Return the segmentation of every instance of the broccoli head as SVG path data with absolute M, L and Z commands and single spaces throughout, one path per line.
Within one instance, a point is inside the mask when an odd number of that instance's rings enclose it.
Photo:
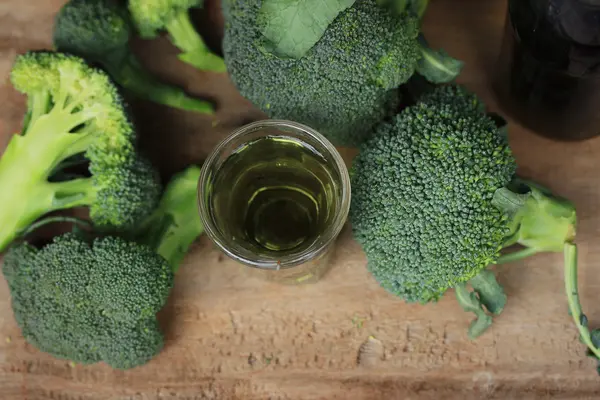
M 506 138 L 499 134 L 495 123 L 483 113 L 465 118 L 464 104 L 478 108 L 480 103 L 461 89 L 446 88 L 438 90 L 415 106 L 407 108 L 390 122 L 379 125 L 373 137 L 364 143 L 352 167 L 352 194 L 351 219 L 355 237 L 362 246 L 369 260 L 369 269 L 385 288 L 409 301 L 427 302 L 438 297 L 448 289 L 475 276 L 485 267 L 494 262 L 509 230 L 507 217 L 491 203 L 496 190 L 507 185 L 515 173 L 516 165 Z
M 167 261 L 145 246 L 133 244 L 114 237 L 101 238 L 90 242 L 71 233 L 55 238 L 53 242 L 39 249 L 25 243 L 11 248 L 5 257 L 3 271 L 10 288 L 14 315 L 26 340 L 41 350 L 54 356 L 85 364 L 103 361 L 114 368 L 125 369 L 146 363 L 163 348 L 163 340 L 155 316 L 165 303 L 173 283 L 174 275 Z
M 70 0 L 64 5 L 56 16 L 53 37 L 55 47 L 59 50 L 83 57 L 88 60 L 97 63 L 110 74 L 112 78 L 127 90 L 137 97 L 176 108 L 210 114 L 213 112 L 213 106 L 208 102 L 190 97 L 180 88 L 163 83 L 144 69 L 129 48 L 129 39 L 133 30 L 127 8 L 116 0 Z
M 11 73 L 12 82 L 16 89 L 27 95 L 28 105 L 22 133 L 13 136 L 0 160 L 0 186 L 12 189 L 0 191 L 0 203 L 4 205 L 0 211 L 0 252 L 34 221 L 48 212 L 82 206 L 89 207 L 92 219 L 99 226 L 122 228 L 131 227 L 149 214 L 158 202 L 161 190 L 157 174 L 149 162 L 136 151 L 136 135 L 127 113 L 126 106 L 113 83 L 103 71 L 89 67 L 83 60 L 75 56 L 54 52 L 32 52 L 18 56 Z M 74 159 L 88 163 L 89 174 L 75 176 L 63 173 L 72 165 Z
M 129 10 L 140 35 L 145 38 L 154 38 L 162 31 L 167 31 L 174 45 L 182 51 L 178 58 L 183 61 L 201 70 L 220 72 L 226 72 L 225 65 L 221 57 L 211 52 L 199 34 L 195 29 L 190 19 L 189 12 L 190 8 L 201 7 L 205 4 L 203 0 L 129 0 Z
M 328 27 L 318 42 L 300 59 L 279 58 L 269 53 L 260 45 L 262 38 L 257 17 L 261 8 L 261 0 L 238 1 L 234 0 L 224 0 L 223 5 L 226 27 L 223 45 L 225 61 L 232 80 L 242 94 L 271 117 L 289 119 L 304 123 L 320 131 L 336 145 L 357 145 L 370 132 L 374 125 L 386 117 L 393 115 L 400 102 L 397 88 L 413 75 L 420 51 L 417 39 L 419 28 L 418 19 L 407 14 L 395 15 L 377 4 L 375 0 L 356 1 L 352 7 L 341 12 Z
M 499 314 L 504 306 L 505 294 L 493 275 L 482 273 L 487 266 L 519 259 L 543 251 L 561 252 L 575 237 L 576 213 L 573 205 L 537 184 L 515 176 L 516 164 L 505 133 L 485 111 L 483 103 L 463 88 L 453 85 L 438 88 L 388 122 L 380 123 L 373 136 L 362 145 L 352 167 L 351 178 L 353 191 L 350 215 L 354 235 L 367 255 L 369 270 L 384 288 L 410 302 L 426 302 L 436 300 L 450 288 L 455 287 L 458 298 L 465 310 L 474 311 L 474 304 L 486 307 L 489 312 Z M 484 332 L 492 321 L 479 311 L 478 319 L 471 327 L 470 335 L 474 337 Z M 501 250 L 515 244 L 525 246 L 521 251 L 501 255 Z M 470 295 L 463 286 L 468 280 L 476 294 Z
M 173 178 L 167 186 L 159 207 L 142 223 L 131 230 L 117 235 L 80 230 L 55 237 L 51 243 L 39 248 L 25 242 L 14 243 L 4 258 L 3 272 L 11 292 L 13 313 L 25 339 L 39 349 L 56 357 L 87 364 L 103 361 L 116 369 L 128 369 L 146 363 L 162 349 L 164 340 L 155 315 L 164 306 L 173 285 L 175 272 L 191 244 L 204 231 L 197 210 L 197 183 L 200 173 L 199 167 L 191 166 Z M 53 221 L 62 218 L 52 217 L 36 222 L 28 231 Z

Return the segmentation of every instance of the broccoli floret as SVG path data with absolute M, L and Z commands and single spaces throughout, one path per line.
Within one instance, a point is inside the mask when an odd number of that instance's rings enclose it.
M 63 209 L 85 206 L 89 207 L 92 220 L 99 226 L 125 228 L 133 226 L 152 211 L 158 202 L 161 190 L 157 174 L 147 160 L 136 151 L 136 135 L 121 97 L 113 83 L 103 71 L 89 67 L 83 60 L 75 56 L 53 52 L 32 52 L 18 56 L 11 73 L 11 80 L 16 89 L 28 96 L 28 108 L 22 133 L 13 136 L 0 161 L 0 186 L 12 189 L 0 191 L 0 204 L 4 204 L 0 211 L 0 251 L 33 222 L 46 213 Z M 65 179 L 62 173 L 74 158 L 82 158 L 89 163 L 90 176 Z
M 438 297 L 449 288 L 476 275 L 481 269 L 493 262 L 508 231 L 506 217 L 491 203 L 496 190 L 507 185 L 515 173 L 516 165 L 505 138 L 497 134 L 497 126 L 484 114 L 465 118 L 461 107 L 446 103 L 444 93 L 438 91 L 433 94 L 436 101 L 425 100 L 415 106 L 407 108 L 390 122 L 379 125 L 373 137 L 364 143 L 352 167 L 352 194 L 351 219 L 356 239 L 360 242 L 369 260 L 369 268 L 385 288 L 409 301 L 426 302 Z M 457 94 L 456 103 L 470 103 L 467 99 Z
M 129 243 L 120 238 L 110 237 L 95 240 L 90 243 L 82 238 L 69 233 L 55 238 L 53 242 L 39 250 L 27 244 L 22 244 L 9 250 L 4 261 L 3 271 L 10 287 L 14 315 L 26 340 L 40 350 L 61 358 L 84 364 L 104 361 L 114 368 L 124 369 L 144 364 L 161 350 L 163 343 L 155 315 L 165 303 L 173 283 L 174 275 L 168 263 L 148 247 Z
M 212 53 L 194 27 L 189 16 L 189 9 L 203 6 L 204 0 L 129 0 L 129 10 L 140 35 L 145 38 L 154 38 L 162 31 L 167 31 L 174 45 L 182 51 L 179 59 L 201 70 L 220 72 L 225 72 L 226 68 L 223 59 L 219 56 Z
M 92 232 L 69 233 L 54 238 L 53 242 L 39 249 L 25 242 L 12 246 L 4 259 L 3 272 L 11 292 L 13 313 L 25 339 L 39 349 L 56 357 L 87 364 L 103 361 L 116 369 L 127 369 L 146 363 L 162 349 L 164 340 L 155 315 L 164 305 L 172 288 L 175 272 L 192 242 L 204 231 L 197 212 L 196 184 L 200 174 L 200 168 L 193 166 L 172 179 L 167 187 L 159 207 L 145 222 L 129 232 L 114 236 L 98 236 Z
M 172 107 L 209 114 L 213 113 L 213 106 L 208 102 L 190 97 L 180 88 L 159 82 L 157 78 L 144 69 L 129 48 L 128 44 L 130 36 L 133 30 L 126 7 L 115 0 L 71 0 L 65 4 L 56 16 L 53 37 L 54 44 L 58 50 L 63 51 L 83 57 L 100 65 L 123 87 L 137 97 Z
M 398 86 L 407 81 L 414 72 L 420 53 L 417 37 L 419 30 L 417 19 L 408 15 L 396 16 L 376 4 L 375 0 L 356 1 L 352 7 L 341 12 L 329 26 L 319 41 L 301 59 L 282 59 L 269 54 L 260 46 L 261 36 L 257 21 L 257 15 L 261 7 L 261 0 L 238 1 L 234 0 L 224 0 L 223 7 L 226 24 L 223 46 L 225 61 L 232 80 L 242 94 L 271 117 L 294 120 L 309 125 L 322 133 L 336 145 L 357 145 L 378 122 L 394 113 L 399 104 Z
M 369 270 L 384 288 L 410 302 L 427 302 L 437 300 L 447 290 L 479 276 L 472 284 L 482 305 L 487 305 L 493 314 L 502 311 L 504 294 L 492 274 L 478 276 L 487 266 L 520 258 L 542 251 L 563 251 L 564 245 L 574 239 L 576 218 L 574 206 L 566 200 L 556 197 L 549 191 L 532 182 L 525 181 L 515 176 L 516 165 L 506 136 L 483 110 L 483 103 L 465 90 L 455 86 L 437 88 L 415 105 L 407 108 L 389 122 L 384 122 L 377 127 L 373 136 L 362 145 L 352 167 L 352 202 L 350 214 L 354 235 L 367 255 Z M 526 249 L 501 256 L 501 249 L 518 243 Z M 462 287 L 459 293 L 465 307 L 472 310 Z M 477 325 L 472 337 L 482 332 L 481 325 Z

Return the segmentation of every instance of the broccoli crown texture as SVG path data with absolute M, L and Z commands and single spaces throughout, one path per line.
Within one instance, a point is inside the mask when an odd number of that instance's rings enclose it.
M 28 97 L 28 106 L 22 133 L 13 136 L 0 161 L 0 186 L 15 189 L 0 191 L 0 204 L 4 205 L 0 210 L 0 251 L 33 221 L 49 212 L 76 207 L 89 207 L 93 221 L 98 225 L 119 228 L 129 228 L 150 213 L 159 201 L 161 189 L 157 174 L 149 162 L 136 151 L 136 135 L 121 97 L 109 77 L 101 70 L 89 67 L 82 58 L 57 52 L 33 52 L 18 56 L 11 74 L 13 85 Z M 82 157 L 89 165 L 90 176 L 81 174 L 65 179 L 65 172 L 73 158 Z
M 427 96 L 419 103 L 406 109 L 390 122 L 379 124 L 372 137 L 363 144 L 351 170 L 352 200 L 350 215 L 354 235 L 367 255 L 369 270 L 384 288 L 410 302 L 425 302 L 437 299 L 448 289 L 475 276 L 498 257 L 505 236 L 509 234 L 509 219 L 491 203 L 496 191 L 509 183 L 516 170 L 516 164 L 505 136 L 501 134 L 491 118 L 482 112 L 481 103 L 472 95 L 457 87 L 442 87 Z
M 396 16 L 376 4 L 376 0 L 359 0 L 351 7 L 341 13 L 329 26 L 322 37 L 305 56 L 297 60 L 279 58 L 266 52 L 261 44 L 262 37 L 257 22 L 257 15 L 261 6 L 261 0 L 225 0 L 223 4 L 226 26 L 223 47 L 226 66 L 234 83 L 243 95 L 271 117 L 294 120 L 309 125 L 324 134 L 336 145 L 349 146 L 359 144 L 377 122 L 393 114 L 399 103 L 398 86 L 408 80 L 414 71 L 420 52 L 416 38 L 419 30 L 417 20 L 407 16 Z
M 92 195 L 90 202 L 90 216 L 97 225 L 129 227 L 133 226 L 152 212 L 156 206 L 162 190 L 157 173 L 154 167 L 146 158 L 138 156 L 125 166 L 114 168 L 104 169 L 94 164 L 90 164 L 91 178 L 91 188 L 86 192 Z
M 187 14 L 190 8 L 203 6 L 203 0 L 129 0 L 129 9 L 133 19 L 142 37 L 151 38 L 155 37 L 159 31 L 164 30 L 171 22 L 179 17 L 183 13 Z
M 116 369 L 127 369 L 146 363 L 163 348 L 163 338 L 154 315 L 163 307 L 173 284 L 174 274 L 169 263 L 147 246 L 127 242 L 117 237 L 107 237 L 88 241 L 74 234 L 67 234 L 54 238 L 53 242 L 39 249 L 25 243 L 11 247 L 4 260 L 3 272 L 10 288 L 14 316 L 26 340 L 41 350 L 54 356 L 85 364 L 103 361 Z
M 81 58 L 64 53 L 39 51 L 26 53 L 17 57 L 11 72 L 11 80 L 14 88 L 28 96 L 28 109 L 29 115 L 24 131 L 28 135 L 45 135 L 50 140 L 64 139 L 57 144 L 64 147 L 71 155 L 86 151 L 92 160 L 106 166 L 123 165 L 134 153 L 135 133 L 120 93 L 107 74 L 100 70 L 91 67 Z
M 116 0 L 70 0 L 61 9 L 55 19 L 53 38 L 55 45 L 62 51 L 85 56 L 86 58 L 96 61 L 109 57 L 122 57 L 126 55 L 129 38 L 132 30 L 126 8 L 118 4 Z

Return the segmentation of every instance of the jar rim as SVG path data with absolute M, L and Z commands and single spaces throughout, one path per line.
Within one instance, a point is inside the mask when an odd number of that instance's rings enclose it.
M 325 252 L 340 233 L 347 219 L 350 207 L 351 187 L 348 169 L 341 155 L 333 144 L 324 136 L 313 128 L 293 121 L 278 119 L 256 121 L 237 128 L 214 148 L 202 166 L 201 173 L 197 188 L 199 213 L 205 232 L 220 249 L 231 258 L 250 267 L 269 270 L 275 270 L 291 268 L 305 263 L 318 257 Z M 232 142 L 249 133 L 268 127 L 283 127 L 301 132 L 316 140 L 327 152 L 339 174 L 340 180 L 340 205 L 339 210 L 332 223 L 328 225 L 323 232 L 311 245 L 300 251 L 291 253 L 279 258 L 260 255 L 226 245 L 227 239 L 215 225 L 209 207 L 204 190 L 211 179 L 211 170 L 224 152 Z

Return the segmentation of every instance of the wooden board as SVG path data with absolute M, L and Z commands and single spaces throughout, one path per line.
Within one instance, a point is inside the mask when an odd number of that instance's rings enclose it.
M 465 328 L 472 317 L 460 310 L 451 293 L 434 306 L 408 305 L 386 293 L 366 272 L 364 255 L 346 230 L 338 241 L 334 267 L 322 281 L 311 286 L 289 287 L 261 281 L 219 253 L 205 237 L 194 246 L 179 273 L 171 300 L 161 316 L 166 328 L 167 348 L 149 364 L 131 371 L 114 371 L 103 365 L 77 366 L 46 356 L 25 343 L 12 317 L 6 283 L 0 277 L 0 400 L 200 399 L 596 399 L 600 394 L 600 381 L 568 315 L 563 287 L 561 254 L 543 254 L 526 261 L 496 268 L 510 298 L 506 308 L 489 332 L 476 341 L 468 341 Z M 144 144 L 166 176 L 190 162 L 201 161 L 214 144 L 235 127 L 262 116 L 238 95 L 226 77 L 197 72 L 177 62 L 174 49 L 164 40 L 137 43 L 137 52 L 150 69 L 196 94 L 216 97 L 221 105 L 218 127 L 212 127 L 209 119 L 145 104 L 136 106 L 141 123 Z M 578 207 L 582 302 L 592 324 L 600 325 L 600 307 L 596 302 L 600 281 L 600 246 L 600 186 L 595 177 L 600 167 L 600 139 L 574 144 L 558 143 L 543 139 L 512 123 L 509 136 L 522 172 L 574 201 Z M 424 26 L 433 46 L 440 46 L 467 63 L 460 80 L 496 109 L 490 83 L 502 33 L 506 5 L 504 0 L 434 0 Z M 30 48 L 49 47 L 53 15 L 64 1 L 2 0 L 0 8 L 0 149 L 4 148 L 11 132 L 18 131 L 24 108 L 23 98 L 12 90 L 5 79 L 15 54 Z M 358 350 L 371 334 L 380 342 L 380 356 L 368 363 L 357 363 Z M 212 16 L 218 16 L 218 7 L 211 3 Z

